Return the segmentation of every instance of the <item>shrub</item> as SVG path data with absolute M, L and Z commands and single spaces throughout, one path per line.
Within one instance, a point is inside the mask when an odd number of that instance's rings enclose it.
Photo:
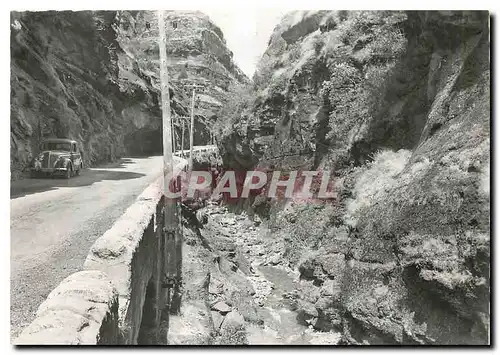
M 327 99 L 331 108 L 330 114 L 328 139 L 334 139 L 338 142 L 352 139 L 350 132 L 355 128 L 361 127 L 363 123 L 368 121 L 369 117 L 368 93 L 362 84 L 364 80 L 360 71 L 351 65 L 345 62 L 340 62 L 332 66 L 330 80 L 323 83 L 322 92 L 323 96 Z
M 395 66 L 396 61 L 404 52 L 407 44 L 406 39 L 402 32 L 397 26 L 406 16 L 397 12 L 371 11 L 369 12 L 353 12 L 344 22 L 340 23 L 334 35 L 327 36 L 324 52 L 328 59 L 330 75 L 330 80 L 324 82 L 321 92 L 330 109 L 329 122 L 329 133 L 326 138 L 334 141 L 336 145 L 350 147 L 355 143 L 364 139 L 372 121 L 379 111 L 387 89 L 387 82 Z M 359 39 L 370 38 L 360 51 L 354 50 L 354 46 Z
M 400 29 L 391 27 L 385 26 L 374 30 L 374 41 L 370 42 L 367 46 L 370 50 L 372 55 L 389 59 L 395 59 L 404 53 L 406 46 L 406 39 Z
M 244 115 L 250 108 L 254 101 L 253 97 L 255 96 L 251 87 L 243 85 L 233 85 L 229 87 L 225 102 L 217 113 L 217 120 L 215 124 L 215 131 L 222 137 L 230 135 L 234 131 L 235 127 L 242 119 Z
M 381 151 L 376 153 L 373 158 L 373 161 L 364 168 L 358 170 L 353 189 L 353 198 L 347 202 L 347 212 L 344 218 L 347 224 L 355 227 L 358 219 L 364 208 L 368 208 L 375 202 L 380 199 L 381 195 L 390 192 L 391 188 L 396 184 L 396 176 L 401 173 L 408 162 L 412 152 L 405 150 L 399 150 L 398 152 L 388 151 Z
M 273 237 L 282 236 L 285 242 L 286 249 L 284 256 L 293 264 L 298 263 L 305 253 L 311 250 L 317 250 L 327 239 L 331 237 L 330 233 L 331 217 L 333 210 L 331 206 L 320 204 L 314 204 L 306 203 L 304 204 L 293 204 L 278 212 L 269 220 L 268 225 Z

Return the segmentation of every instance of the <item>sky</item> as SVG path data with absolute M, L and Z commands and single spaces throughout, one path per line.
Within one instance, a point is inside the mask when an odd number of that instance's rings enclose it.
M 208 15 L 215 24 L 223 31 L 227 46 L 233 53 L 233 60 L 249 78 L 252 78 L 254 72 L 258 61 L 266 49 L 273 30 L 285 14 L 291 10 L 284 9 L 268 9 L 248 8 L 244 9 L 242 16 L 242 9 L 211 9 L 199 9 L 203 12 Z

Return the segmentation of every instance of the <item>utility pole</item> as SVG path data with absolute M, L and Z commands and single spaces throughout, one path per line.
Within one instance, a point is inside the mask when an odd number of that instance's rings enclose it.
M 181 135 L 182 133 L 181 140 L 181 154 L 183 158 L 184 156 L 184 129 L 185 125 L 184 124 L 184 120 L 181 119 L 182 125 L 182 131 Z
M 175 131 L 175 123 L 174 125 L 175 116 L 174 116 L 171 121 L 171 130 L 172 148 L 172 152 L 174 153 L 176 152 L 176 148 Z
M 196 89 L 198 88 L 202 90 L 204 90 L 205 87 L 203 85 L 191 84 L 187 84 L 186 87 L 192 88 L 192 93 L 191 112 L 190 133 L 190 149 L 189 162 L 188 167 L 189 165 L 189 171 L 192 171 L 193 163 L 193 151 L 194 129 L 194 115 L 195 103 Z
M 175 129 L 176 123 L 178 124 L 180 117 L 176 116 L 175 115 L 172 121 L 172 139 L 173 153 L 177 152 L 180 143 L 179 140 L 179 136 L 176 131 Z
M 190 133 L 190 144 L 189 163 L 188 168 L 190 173 L 192 171 L 193 163 L 193 150 L 194 130 L 194 117 L 195 99 L 196 91 L 195 93 L 196 88 L 193 88 L 192 95 L 191 112 Z
M 163 139 L 164 188 L 165 203 L 164 214 L 164 219 L 163 240 L 160 244 L 164 246 L 163 255 L 165 256 L 164 273 L 162 283 L 163 288 L 171 288 L 180 279 L 180 255 L 178 249 L 182 242 L 179 227 L 179 219 L 176 199 L 167 198 L 168 195 L 170 182 L 173 177 L 173 161 L 172 148 L 170 100 L 169 92 L 167 62 L 166 41 L 166 31 L 163 11 L 158 11 L 159 38 L 160 66 L 160 74 L 162 109 Z
M 190 118 L 189 116 L 180 116 L 179 119 L 181 120 L 182 124 L 182 129 L 181 146 L 182 155 L 183 157 L 185 156 L 184 151 L 184 141 L 185 129 L 184 120 L 186 120 L 186 122 L 189 122 Z

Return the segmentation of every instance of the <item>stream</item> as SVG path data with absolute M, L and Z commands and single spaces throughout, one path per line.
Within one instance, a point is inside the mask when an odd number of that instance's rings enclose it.
M 245 269 L 246 272 L 237 271 L 249 281 L 255 291 L 252 296 L 260 318 L 264 322 L 260 324 L 246 322 L 246 332 L 247 340 L 250 345 L 272 344 L 281 345 L 318 345 L 322 344 L 335 345 L 340 341 L 340 333 L 315 331 L 311 325 L 301 324 L 298 320 L 298 314 L 294 311 L 293 302 L 285 295 L 293 293 L 299 282 L 299 272 L 288 267 L 280 254 L 276 252 L 276 245 L 272 239 L 272 235 L 263 225 L 257 226 L 244 215 L 235 215 L 224 208 L 212 206 L 216 208 L 211 211 L 212 207 L 204 208 L 209 220 L 208 225 L 211 230 L 222 234 L 234 244 L 236 253 L 245 257 L 239 259 L 239 269 Z M 269 246 L 274 244 L 274 248 Z

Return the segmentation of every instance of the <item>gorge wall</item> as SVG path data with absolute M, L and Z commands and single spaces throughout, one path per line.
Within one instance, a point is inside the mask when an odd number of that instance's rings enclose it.
M 313 204 L 293 199 L 283 200 L 257 196 L 247 206 L 251 222 L 214 205 L 201 210 L 192 220 L 205 221 L 198 231 L 186 232 L 184 274 L 193 287 L 185 287 L 181 316 L 171 318 L 171 343 L 203 344 L 200 334 L 219 332 L 220 343 L 243 344 L 246 340 L 236 338 L 244 321 L 253 332 L 263 320 L 251 301 L 271 292 L 271 286 L 247 264 L 260 258 L 267 264 L 296 271 L 300 275 L 297 283 L 287 281 L 273 296 L 286 299 L 300 317 L 301 325 L 318 333 L 341 333 L 340 344 L 488 344 L 490 323 L 490 105 L 489 18 L 488 12 L 384 12 L 296 11 L 285 16 L 272 35 L 251 84 L 235 65 L 219 28 L 200 12 L 167 12 L 171 106 L 174 117 L 189 115 L 191 92 L 186 83 L 205 87 L 197 102 L 195 144 L 206 144 L 214 132 L 225 167 L 240 170 L 256 168 L 275 170 L 331 170 L 336 197 Z M 20 178 L 43 137 L 73 137 L 81 142 L 87 162 L 93 164 L 127 154 L 153 154 L 161 151 L 161 123 L 156 16 L 147 11 L 11 13 L 11 178 Z M 140 276 L 140 305 L 147 296 L 147 277 Z M 260 227 L 270 233 L 265 240 L 258 239 Z M 176 135 L 180 135 L 180 121 L 174 119 Z M 185 335 L 197 335 L 186 342 Z M 283 281 L 282 273 L 273 278 Z M 188 331 L 198 327 L 199 333 Z
M 293 200 L 280 201 L 263 197 L 253 201 L 252 209 L 264 217 L 276 243 L 282 243 L 281 263 L 297 268 L 301 275 L 301 284 L 294 297 L 300 301 L 316 329 L 327 331 L 334 329 L 342 332 L 342 342 L 348 344 L 487 344 L 489 331 L 490 199 L 489 188 L 490 128 L 489 13 L 477 11 L 383 12 L 297 11 L 285 16 L 275 29 L 255 74 L 253 87 L 246 91 L 229 93 L 240 99 L 228 104 L 227 112 L 218 122 L 219 148 L 226 167 L 241 169 L 260 168 L 332 171 L 337 197 L 317 206 Z
M 141 155 L 157 154 L 161 152 L 162 137 L 160 104 L 158 33 L 156 13 L 151 11 L 50 11 L 46 12 L 11 12 L 11 178 L 22 178 L 43 139 L 51 137 L 73 138 L 80 142 L 86 163 L 90 165 L 111 160 L 126 154 Z M 222 32 L 202 12 L 167 12 L 168 44 L 171 104 L 173 116 L 187 116 L 190 111 L 191 92 L 185 84 L 200 84 L 207 90 L 199 95 L 196 110 L 195 144 L 207 144 L 210 140 L 209 126 L 216 117 L 216 111 L 224 102 L 224 92 L 234 82 L 249 81 L 232 60 L 232 53 L 227 49 Z M 181 135 L 181 122 L 174 119 L 177 137 Z M 189 137 L 186 128 L 185 139 Z

